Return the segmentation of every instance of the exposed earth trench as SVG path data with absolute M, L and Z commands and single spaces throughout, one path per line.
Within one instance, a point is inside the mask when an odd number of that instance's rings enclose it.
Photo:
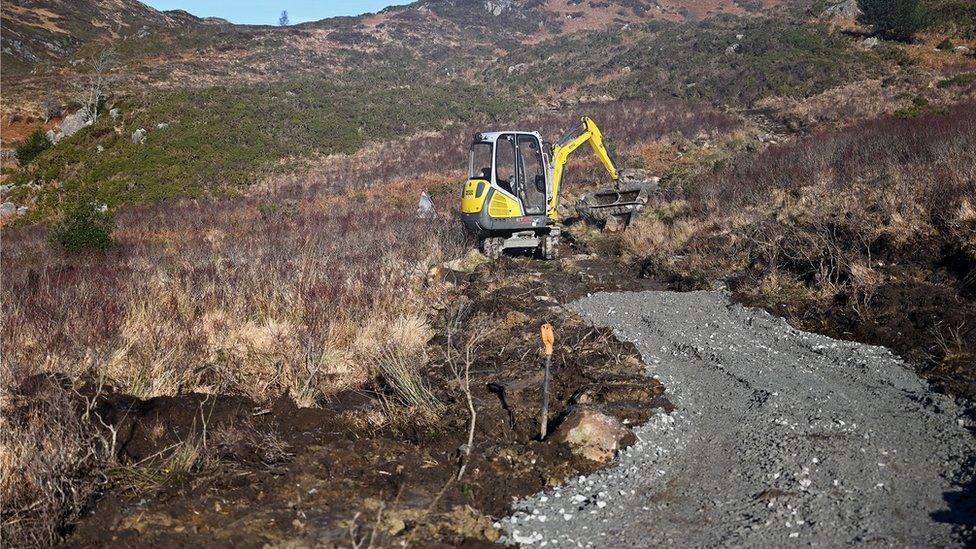
M 608 468 L 515 503 L 515 513 L 501 522 L 505 542 L 537 546 L 647 547 L 678 543 L 684 546 L 753 546 L 877 544 L 903 546 L 964 546 L 976 543 L 976 496 L 973 489 L 975 447 L 971 407 L 934 392 L 900 359 L 886 349 L 799 331 L 763 311 L 731 304 L 725 294 L 710 292 L 599 293 L 577 301 L 572 306 L 597 326 L 612 328 L 618 339 L 636 344 L 652 376 L 663 383 L 676 409 L 672 414 L 659 414 L 635 431 L 639 439 Z

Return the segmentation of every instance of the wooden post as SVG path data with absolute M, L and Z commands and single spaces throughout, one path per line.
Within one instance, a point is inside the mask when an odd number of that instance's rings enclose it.
M 543 347 L 545 354 L 545 369 L 543 391 L 543 400 L 540 420 L 541 428 L 540 440 L 545 440 L 547 433 L 549 392 L 550 376 L 551 358 L 553 353 L 554 337 L 553 329 L 551 325 L 547 323 L 541 326 L 541 336 Z

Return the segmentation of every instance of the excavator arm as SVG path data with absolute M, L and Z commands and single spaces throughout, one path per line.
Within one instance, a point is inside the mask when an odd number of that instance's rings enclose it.
M 554 144 L 552 150 L 552 186 L 547 211 L 548 217 L 553 220 L 557 219 L 556 207 L 558 203 L 562 176 L 569 156 L 581 146 L 588 142 L 615 182 L 619 180 L 618 170 L 603 142 L 601 131 L 593 120 L 588 117 L 582 117 L 580 123 L 569 131 L 558 143 Z

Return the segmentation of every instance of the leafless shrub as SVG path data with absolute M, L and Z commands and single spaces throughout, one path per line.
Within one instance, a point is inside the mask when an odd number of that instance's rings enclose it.
M 457 481 L 462 478 L 467 467 L 467 463 L 473 448 L 475 431 L 477 420 L 477 411 L 475 407 L 471 387 L 471 368 L 473 361 L 474 352 L 479 343 L 492 334 L 490 329 L 476 330 L 467 338 L 461 349 L 455 349 L 456 336 L 462 321 L 467 314 L 466 307 L 461 306 L 448 312 L 446 326 L 447 343 L 445 350 L 447 363 L 464 398 L 469 414 L 467 441 L 460 449 L 461 455 L 461 461 L 457 475 Z
M 86 72 L 71 82 L 73 97 L 87 111 L 89 120 L 93 123 L 97 121 L 99 104 L 109 95 L 117 77 L 112 71 L 118 66 L 118 57 L 113 49 L 104 49 L 86 60 L 85 65 Z
M 50 546 L 60 541 L 65 533 L 65 527 L 73 522 L 107 483 L 106 470 L 115 464 L 114 447 L 111 435 L 104 430 L 83 399 L 76 395 L 59 378 L 42 376 L 31 380 L 29 390 L 18 394 L 8 390 L 4 391 L 3 413 L 0 422 L 0 498 L 2 502 L 2 540 L 5 545 Z
M 49 122 L 53 118 L 60 114 L 61 110 L 61 103 L 54 96 L 49 94 L 41 101 L 41 109 L 44 119 L 45 124 Z

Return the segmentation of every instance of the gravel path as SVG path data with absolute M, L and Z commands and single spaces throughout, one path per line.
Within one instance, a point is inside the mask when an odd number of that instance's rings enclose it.
M 684 546 L 767 546 L 873 544 L 908 546 L 959 546 L 974 536 L 973 491 L 965 495 L 950 479 L 972 479 L 976 442 L 971 434 L 972 422 L 951 399 L 929 392 L 924 382 L 887 349 L 842 341 L 799 331 L 765 312 L 730 304 L 721 293 L 599 293 L 572 305 L 597 325 L 612 327 L 621 339 L 636 343 L 651 373 L 662 380 L 679 410 L 670 415 L 659 415 L 636 431 L 640 441 L 622 454 L 608 469 L 517 503 L 515 513 L 500 523 L 508 533 L 502 541 L 538 546 L 648 547 L 675 543 Z

